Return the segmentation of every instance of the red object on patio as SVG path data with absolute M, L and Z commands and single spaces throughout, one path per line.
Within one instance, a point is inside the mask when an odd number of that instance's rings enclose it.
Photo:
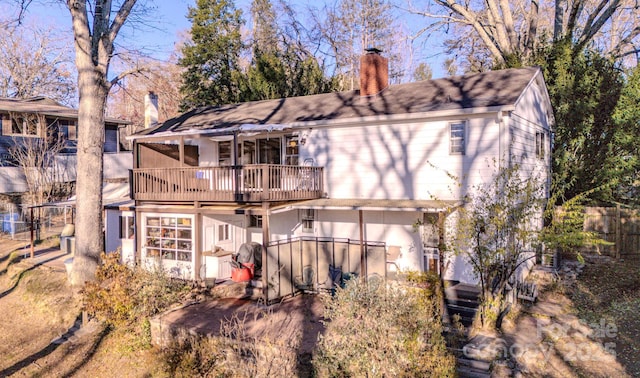
M 253 263 L 241 263 L 244 268 L 248 268 L 250 270 L 251 278 L 252 279 L 254 278 L 255 272 L 255 264 Z
M 253 270 L 254 264 L 243 263 L 241 268 L 232 268 L 231 277 L 232 281 L 237 282 L 243 282 L 250 281 L 253 277 Z

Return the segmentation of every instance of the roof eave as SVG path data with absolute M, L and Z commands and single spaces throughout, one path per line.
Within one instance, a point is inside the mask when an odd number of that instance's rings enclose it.
M 496 106 L 451 109 L 422 112 L 382 115 L 336 119 L 293 122 L 286 124 L 286 128 L 293 129 L 316 128 L 349 126 L 413 122 L 447 118 L 475 116 L 494 114 L 506 111 L 511 111 L 515 110 L 515 104 L 508 104 Z M 231 135 L 242 131 L 243 127 L 251 125 L 244 124 L 239 126 L 234 126 L 218 129 L 197 129 L 193 128 L 182 131 L 166 131 L 152 134 L 127 136 L 127 140 L 159 140 L 176 139 L 182 137 L 192 137 L 205 135 L 213 137 L 216 136 Z

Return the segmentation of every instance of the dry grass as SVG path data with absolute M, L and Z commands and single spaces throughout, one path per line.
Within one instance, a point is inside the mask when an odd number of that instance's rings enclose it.
M 439 301 L 435 301 L 434 286 L 435 281 L 414 286 L 387 283 L 383 281 L 367 282 L 358 279 L 349 281 L 344 289 L 337 289 L 335 297 L 328 299 L 325 305 L 325 316 L 328 320 L 326 333 L 320 337 L 317 353 L 314 357 L 314 366 L 319 377 L 356 376 L 382 377 L 387 376 L 399 377 L 403 376 L 438 377 L 455 376 L 455 358 L 446 349 L 441 327 Z
M 591 324 L 598 324 L 603 322 L 610 327 L 615 326 L 617 331 L 613 337 L 605 341 L 615 343 L 615 350 L 617 358 L 631 376 L 640 376 L 640 361 L 637 357 L 640 353 L 640 317 L 637 312 L 640 307 L 640 260 L 629 260 L 625 261 L 603 261 L 596 263 L 587 263 L 574 288 L 567 293 L 573 302 L 579 317 Z

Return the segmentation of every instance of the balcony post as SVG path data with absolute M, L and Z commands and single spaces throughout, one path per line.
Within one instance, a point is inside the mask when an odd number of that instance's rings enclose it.
M 269 179 L 270 179 L 269 175 L 270 171 L 270 165 L 266 164 L 265 164 L 261 166 L 262 181 L 262 200 L 267 201 L 270 199 Z
M 242 202 L 243 200 L 243 195 L 241 191 L 240 183 L 241 179 L 241 171 L 242 167 L 240 166 L 234 165 L 232 169 L 233 169 L 234 183 L 234 194 L 235 202 Z

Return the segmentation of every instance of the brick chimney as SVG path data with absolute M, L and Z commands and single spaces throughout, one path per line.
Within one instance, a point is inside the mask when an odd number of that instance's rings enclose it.
M 383 90 L 388 87 L 388 59 L 379 55 L 382 51 L 376 48 L 367 48 L 365 54 L 360 57 L 360 96 L 370 96 L 378 94 Z
M 158 123 L 158 96 L 154 92 L 150 91 L 144 96 L 144 127 L 147 128 L 151 127 Z

